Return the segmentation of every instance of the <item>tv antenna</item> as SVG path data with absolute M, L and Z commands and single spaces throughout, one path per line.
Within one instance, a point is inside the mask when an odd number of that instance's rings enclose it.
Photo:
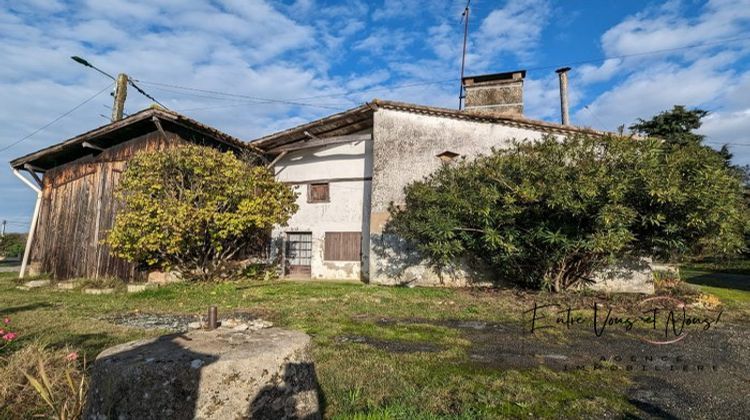
M 467 47 L 468 31 L 470 8 L 470 4 L 471 0 L 467 0 L 467 2 L 463 12 L 461 16 L 461 20 L 464 24 L 464 28 L 463 47 L 461 64 L 460 77 L 459 105 L 458 109 L 461 110 L 463 105 L 464 93 L 463 82 L 465 66 L 466 53 Z

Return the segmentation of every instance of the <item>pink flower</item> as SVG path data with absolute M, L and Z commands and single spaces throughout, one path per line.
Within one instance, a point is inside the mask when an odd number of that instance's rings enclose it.
M 70 361 L 74 361 L 78 359 L 78 354 L 75 352 L 71 352 L 66 356 L 66 360 Z
M 9 324 L 11 322 L 10 318 L 5 318 L 3 322 L 6 324 Z
M 3 339 L 7 341 L 11 341 L 15 339 L 17 336 L 18 335 L 12 332 L 9 332 L 2 336 Z
M 6 332 L 2 329 L 0 329 L 0 336 L 3 336 Z

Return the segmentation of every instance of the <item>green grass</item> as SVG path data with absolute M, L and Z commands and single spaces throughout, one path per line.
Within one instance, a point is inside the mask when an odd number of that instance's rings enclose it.
M 724 273 L 720 272 L 701 271 L 689 269 L 683 269 L 680 276 L 688 283 L 698 287 L 701 291 L 715 295 L 730 308 L 737 308 L 746 309 L 750 308 L 750 276 Z
M 132 312 L 159 313 L 204 314 L 210 305 L 218 305 L 221 316 L 234 311 L 251 312 L 282 327 L 305 331 L 313 337 L 316 369 L 325 403 L 325 417 L 366 419 L 385 418 L 419 418 L 554 417 L 593 417 L 634 412 L 623 395 L 630 381 L 623 371 L 598 370 L 559 372 L 541 367 L 521 370 L 490 369 L 475 365 L 468 356 L 470 342 L 457 330 L 432 321 L 461 319 L 503 323 L 518 321 L 527 304 L 511 291 L 478 291 L 429 288 L 403 288 L 332 282 L 300 282 L 176 284 L 135 294 L 87 295 L 78 291 L 58 291 L 51 287 L 32 291 L 17 290 L 14 273 L 0 273 L 0 317 L 10 316 L 21 337 L 5 354 L 30 343 L 41 342 L 53 347 L 71 346 L 85 353 L 90 361 L 105 347 L 159 333 L 115 325 L 102 319 L 108 316 Z M 435 344 L 441 348 L 438 352 L 393 353 L 363 343 L 343 342 L 336 337 L 345 335 L 365 336 L 373 339 Z M 737 300 L 737 304 L 748 303 L 748 291 L 722 288 L 722 299 Z M 573 299 L 572 295 L 558 297 L 537 293 L 539 299 Z M 378 322 L 383 319 L 411 319 L 402 323 Z
M 713 259 L 707 259 L 700 261 L 691 262 L 683 264 L 682 267 L 690 271 L 694 271 L 735 274 L 750 275 L 750 258 L 746 258 L 742 259 L 733 259 L 729 260 Z

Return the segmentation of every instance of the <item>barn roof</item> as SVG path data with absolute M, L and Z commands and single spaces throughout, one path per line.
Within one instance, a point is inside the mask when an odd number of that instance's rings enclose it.
M 425 115 L 438 116 L 476 122 L 483 122 L 530 129 L 555 134 L 583 134 L 597 136 L 603 136 L 609 133 L 588 128 L 566 125 L 531 119 L 519 116 L 479 113 L 468 110 L 459 110 L 378 99 L 374 99 L 369 103 L 301 125 L 253 140 L 250 144 L 267 151 L 285 145 L 299 141 L 308 140 L 312 136 L 322 138 L 352 134 L 373 126 L 373 112 L 379 108 L 389 109 Z
M 80 158 L 90 154 L 91 150 L 84 147 L 83 143 L 88 143 L 96 147 L 105 149 L 158 129 L 155 120 L 166 130 L 185 134 L 184 139 L 191 139 L 196 135 L 235 150 L 254 148 L 241 140 L 178 113 L 160 108 L 149 108 L 131 115 L 121 120 L 107 124 L 46 148 L 31 153 L 10 162 L 11 166 L 16 170 L 30 164 L 35 170 L 46 170 Z

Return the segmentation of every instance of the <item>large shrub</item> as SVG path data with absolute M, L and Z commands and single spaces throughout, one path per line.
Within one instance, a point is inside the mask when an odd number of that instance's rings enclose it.
M 208 279 L 231 266 L 228 262 L 252 247 L 265 241 L 273 225 L 284 225 L 297 209 L 295 193 L 287 186 L 274 180 L 273 174 L 264 167 L 249 165 L 230 153 L 222 153 L 212 148 L 190 145 L 163 151 L 140 153 L 129 162 L 117 190 L 117 197 L 123 204 L 108 238 L 112 251 L 121 258 L 149 266 L 180 271 L 184 276 Z
M 741 181 L 735 172 L 728 169 L 721 155 L 695 143 L 672 149 L 659 140 L 635 140 L 616 137 L 601 139 L 574 137 L 561 140 L 549 136 L 537 142 L 524 142 L 477 159 L 445 166 L 424 180 L 405 187 L 405 206 L 391 206 L 392 219 L 385 230 L 409 241 L 427 262 L 439 270 L 453 268 L 462 261 L 481 263 L 499 278 L 534 287 L 543 287 L 558 291 L 590 280 L 593 272 L 625 256 L 658 256 L 669 258 L 684 254 L 734 254 L 744 247 L 743 233 L 748 229 L 748 210 L 743 200 Z

